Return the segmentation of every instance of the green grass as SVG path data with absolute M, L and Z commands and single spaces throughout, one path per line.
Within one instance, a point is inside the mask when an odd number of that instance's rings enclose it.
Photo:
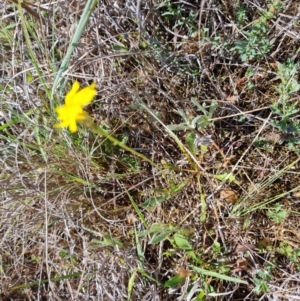
M 298 296 L 297 280 L 300 272 L 299 217 L 299 106 L 298 59 L 300 46 L 296 37 L 300 27 L 295 17 L 297 5 L 292 1 L 266 1 L 260 4 L 244 1 L 223 1 L 203 2 L 200 6 L 193 1 L 138 1 L 118 7 L 109 2 L 104 4 L 94 0 L 69 3 L 42 1 L 20 5 L 11 0 L 0 3 L 0 61 L 1 65 L 0 108 L 0 300 L 28 300 L 46 298 L 50 300 L 87 300 L 91 297 L 101 300 L 244 300 L 271 300 L 281 295 L 291 299 Z M 64 97 L 76 79 L 85 87 L 95 81 L 98 93 L 92 104 L 85 108 L 92 119 L 80 125 L 77 133 L 55 129 L 56 118 L 54 108 L 64 102 Z

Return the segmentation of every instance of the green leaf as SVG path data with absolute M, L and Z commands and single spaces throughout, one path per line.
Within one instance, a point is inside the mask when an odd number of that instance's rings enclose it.
M 128 283 L 128 287 L 127 291 L 128 291 L 127 295 L 128 295 L 127 299 L 130 300 L 131 295 L 135 280 L 137 275 L 137 271 L 134 271 L 130 278 Z
M 176 233 L 173 237 L 175 244 L 180 248 L 187 252 L 189 252 L 193 251 L 193 249 L 191 245 L 187 239 L 182 235 L 178 233 Z
M 230 183 L 233 182 L 237 184 L 238 186 L 240 183 L 240 182 L 236 180 L 234 175 L 231 173 L 222 173 L 224 174 L 214 175 L 213 176 L 214 178 L 219 180 L 222 181 L 226 180 L 227 181 Z
M 203 262 L 201 260 L 197 258 L 191 245 L 189 242 L 182 234 L 176 233 L 173 237 L 174 242 L 177 246 L 183 250 L 192 258 L 197 262 L 200 264 Z
M 289 94 L 295 93 L 295 92 L 299 91 L 300 87 L 300 84 L 294 79 L 292 79 L 289 86 Z
M 170 194 L 166 194 L 166 195 L 158 197 L 151 198 L 146 200 L 146 201 L 141 204 L 142 208 L 150 208 L 160 204 L 165 201 L 170 199 L 171 197 L 171 195 Z
M 160 233 L 158 233 L 154 234 L 154 235 L 150 241 L 149 244 L 155 244 L 159 243 L 164 240 L 167 236 L 171 234 L 174 231 L 171 229 L 163 231 Z
M 198 274 L 199 275 L 205 275 L 213 277 L 224 280 L 232 282 L 239 283 L 248 284 L 247 282 L 241 279 L 232 277 L 226 275 L 220 274 L 216 272 L 210 271 L 200 268 L 191 265 L 190 267 L 194 270 L 194 272 Z
M 182 117 L 185 122 L 186 125 L 190 126 L 189 120 L 186 114 L 182 109 L 178 109 L 177 111 L 180 116 Z
M 197 110 L 201 111 L 204 115 L 208 115 L 208 112 L 203 105 L 200 104 L 196 98 L 192 97 L 191 98 L 192 103 L 199 109 Z
M 214 113 L 218 106 L 218 103 L 214 101 L 213 101 L 210 106 L 209 113 L 208 117 L 209 117 L 210 120 L 212 118 Z
M 190 129 L 190 127 L 185 123 L 179 123 L 181 124 L 173 125 L 167 125 L 167 128 L 172 131 L 182 131 Z
M 190 127 L 193 129 L 195 129 L 198 123 L 199 124 L 203 123 L 203 121 L 207 121 L 207 120 L 206 116 L 205 116 L 201 115 L 203 116 L 198 116 L 193 119 L 190 124 Z
M 210 125 L 210 122 L 208 117 L 206 116 L 199 116 L 202 117 L 198 120 L 197 125 L 198 130 L 202 130 L 206 128 L 206 127 Z
M 164 287 L 175 287 L 180 284 L 183 283 L 186 278 L 187 277 L 181 277 L 183 276 L 176 275 L 165 282 Z
M 53 278 L 42 280 L 40 280 L 23 284 L 17 286 L 11 287 L 11 291 L 22 289 L 25 289 L 30 287 L 39 286 L 42 284 L 46 284 L 50 282 L 57 282 L 61 281 L 65 279 L 72 279 L 80 277 L 82 274 L 82 272 L 76 272 L 76 273 L 59 276 Z
M 90 249 L 94 249 L 100 247 L 105 247 L 109 246 L 122 248 L 123 246 L 123 245 L 118 239 L 114 238 L 109 235 L 103 235 L 103 240 L 93 239 L 91 241 L 92 244 L 95 244 L 90 246 Z
M 138 234 L 138 237 L 143 237 L 152 233 L 159 232 L 160 232 L 164 229 L 170 229 L 172 228 L 168 225 L 160 224 L 156 224 L 152 225 L 148 230 L 143 231 Z
M 187 185 L 190 180 L 190 176 L 183 181 L 178 184 L 174 184 L 171 180 L 170 183 L 170 187 L 169 187 L 166 189 L 164 189 L 156 190 L 156 193 L 161 195 L 151 198 L 147 199 L 141 206 L 144 208 L 150 208 L 156 206 L 154 205 L 159 205 L 163 202 L 170 199 L 173 196 L 179 192 Z
M 28 72 L 26 76 L 26 79 L 27 83 L 31 83 L 33 80 L 33 76 L 31 72 Z
M 117 44 L 113 45 L 109 48 L 112 50 L 114 50 L 126 53 L 128 52 L 128 50 L 125 45 L 121 44 Z
M 282 223 L 285 219 L 287 215 L 287 211 L 284 209 L 283 209 L 281 204 L 276 204 L 273 209 L 274 210 L 269 209 L 267 213 L 267 214 L 274 222 L 278 224 Z
M 194 142 L 195 142 L 196 136 L 197 135 L 193 132 L 189 133 L 185 136 L 186 142 L 189 148 L 193 155 L 196 155 L 198 151 L 198 150 Z

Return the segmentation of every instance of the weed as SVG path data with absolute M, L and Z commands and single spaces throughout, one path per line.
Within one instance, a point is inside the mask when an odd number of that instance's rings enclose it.
M 181 5 L 178 5 L 174 6 L 171 2 L 170 0 L 166 0 L 163 4 L 164 10 L 161 14 L 161 15 L 165 21 L 169 23 L 173 23 L 172 29 L 178 28 L 178 27 L 187 29 L 187 35 L 190 36 L 193 32 L 197 31 L 196 20 L 196 14 L 191 12 L 192 11 L 185 12 Z
M 211 43 L 211 49 L 214 50 L 219 50 L 219 53 L 221 53 L 225 52 L 226 49 L 230 48 L 230 45 L 226 38 L 224 41 L 221 36 L 217 34 L 212 34 L 214 35 L 210 36 L 210 28 L 206 27 L 201 30 L 201 35 L 200 44 L 203 45 L 207 42 Z
M 250 91 L 254 90 L 254 86 L 255 88 L 253 81 L 251 79 L 254 74 L 255 74 L 255 70 L 252 68 L 248 68 L 245 74 L 245 76 L 249 79 L 247 83 L 247 89 Z
M 296 267 L 299 272 L 300 270 L 300 249 L 292 247 L 291 245 L 285 242 L 280 242 L 279 249 L 278 248 L 279 253 L 287 257 Z
M 253 29 L 249 32 L 244 32 L 245 37 L 246 35 L 246 40 L 240 40 L 235 43 L 235 47 L 232 48 L 231 51 L 237 51 L 239 54 L 242 61 L 248 61 L 254 59 L 259 59 L 266 55 L 270 50 L 271 49 L 271 45 L 267 38 L 263 35 L 262 30 L 260 27 L 259 28 Z
M 199 131 L 203 130 L 207 127 L 213 125 L 212 121 L 211 120 L 214 113 L 217 107 L 217 102 L 211 102 L 210 106 L 208 107 L 205 103 L 201 106 L 195 97 L 190 100 L 195 104 L 197 108 L 204 115 L 199 115 L 195 117 L 188 117 L 185 112 L 181 109 L 177 110 L 178 114 L 183 118 L 184 122 L 176 125 L 168 125 L 168 128 L 173 131 L 180 131 L 193 130 L 197 129 Z
M 284 209 L 282 204 L 277 204 L 272 208 L 268 209 L 267 214 L 276 224 L 280 224 L 284 221 L 287 216 L 287 211 Z
M 205 269 L 198 267 L 198 265 L 203 267 L 205 263 L 198 257 L 189 241 L 186 237 L 183 229 L 176 228 L 170 225 L 156 224 L 149 229 L 139 233 L 139 237 L 143 237 L 149 234 L 153 234 L 153 235 L 150 241 L 151 244 L 157 244 L 167 239 L 169 240 L 174 247 L 178 248 L 184 252 L 193 262 L 193 264 L 190 264 L 190 268 L 200 277 L 207 276 L 216 277 L 217 279 L 221 279 L 238 283 L 246 283 L 243 280 L 222 274 L 222 267 L 217 271 Z M 193 275 L 189 272 L 181 272 L 173 277 L 166 281 L 165 286 L 168 287 L 174 287 L 183 282 L 187 277 Z M 215 253 L 219 253 L 219 246 L 215 243 L 214 250 Z M 228 269 L 224 269 L 223 272 L 228 272 Z M 168 254 L 168 251 L 163 254 Z
M 290 59 L 284 64 L 278 63 L 277 75 L 281 82 L 276 90 L 280 94 L 280 98 L 277 102 L 273 104 L 271 108 L 274 113 L 278 116 L 278 120 L 272 120 L 271 125 L 283 132 L 291 134 L 296 134 L 300 132 L 300 126 L 298 121 L 294 117 L 299 111 L 299 107 L 297 102 L 290 100 L 291 96 L 295 93 L 299 91 L 300 85 L 295 78 L 297 71 L 299 65 L 294 63 Z
M 237 13 L 236 19 L 239 26 L 240 27 L 244 27 L 246 23 L 248 20 L 247 14 L 247 10 L 245 6 L 240 3 L 240 1 L 238 1 L 236 5 Z
M 200 105 L 196 98 L 191 98 L 192 103 L 195 105 L 199 112 L 203 114 L 195 117 L 191 117 L 186 114 L 182 109 L 178 109 L 177 111 L 184 121 L 184 122 L 179 124 L 173 125 L 168 125 L 168 129 L 174 131 L 190 131 L 186 136 L 186 142 L 190 149 L 193 154 L 198 153 L 197 145 L 208 145 L 211 141 L 209 137 L 207 137 L 206 142 L 197 143 L 197 138 L 196 131 L 201 131 L 208 127 L 213 125 L 212 118 L 214 113 L 218 106 L 217 102 L 213 101 L 208 107 L 206 104 Z
M 246 30 L 242 30 L 242 33 L 246 38 L 235 42 L 235 46 L 229 50 L 233 52 L 236 51 L 240 54 L 240 59 L 244 62 L 255 59 L 260 59 L 270 52 L 272 47 L 267 34 L 268 28 L 268 24 L 269 20 L 275 17 L 278 12 L 282 9 L 282 5 L 280 1 L 276 0 L 271 3 L 271 4 L 268 10 L 263 12 L 260 18 L 252 23 L 255 23 Z M 244 17 L 243 8 L 242 10 L 242 16 L 240 10 L 240 17 Z
M 253 290 L 254 293 L 259 294 L 264 293 L 268 293 L 269 291 L 269 289 L 268 282 L 272 280 L 273 278 L 274 277 L 270 274 L 274 268 L 272 265 L 269 265 L 263 270 L 258 271 L 257 275 L 253 280 L 254 284 L 256 285 L 254 289 Z

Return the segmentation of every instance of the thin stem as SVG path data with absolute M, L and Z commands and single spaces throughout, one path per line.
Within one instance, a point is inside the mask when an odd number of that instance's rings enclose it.
M 94 123 L 92 123 L 90 128 L 94 133 L 99 134 L 103 136 L 109 140 L 123 149 L 138 157 L 151 164 L 152 166 L 157 167 L 157 163 L 156 165 L 152 160 L 148 158 L 144 155 L 136 151 L 120 141 L 105 130 Z

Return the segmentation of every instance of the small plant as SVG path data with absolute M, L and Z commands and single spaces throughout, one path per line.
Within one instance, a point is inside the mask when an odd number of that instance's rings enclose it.
M 207 269 L 202 268 L 205 264 L 198 256 L 187 238 L 186 230 L 178 228 L 171 225 L 161 224 L 156 224 L 152 226 L 151 225 L 150 229 L 143 231 L 138 234 L 139 237 L 143 237 L 150 234 L 152 237 L 149 243 L 152 244 L 157 244 L 165 240 L 169 240 L 169 241 L 175 249 L 183 251 L 186 255 L 194 263 L 189 265 L 190 269 L 193 270 L 193 273 L 187 272 L 183 274 L 179 273 L 173 277 L 168 280 L 165 284 L 166 287 L 173 287 L 178 285 L 184 281 L 186 277 L 190 276 L 193 274 L 198 275 L 198 277 L 202 277 L 207 276 L 216 278 L 237 283 L 246 283 L 246 281 L 226 275 L 220 270 L 215 271 Z M 214 246 L 215 250 L 220 249 L 216 243 Z M 168 254 L 168 251 L 163 254 Z M 207 268 L 211 268 L 209 265 Z M 197 266 L 201 266 L 201 268 Z
M 265 29 L 261 26 L 266 24 L 260 24 L 260 26 L 256 26 L 248 32 L 246 32 L 242 33 L 246 36 L 246 39 L 237 41 L 235 44 L 235 47 L 231 50 L 236 50 L 240 55 L 240 57 L 243 62 L 248 61 L 254 59 L 258 59 L 262 57 L 267 54 L 270 50 L 271 49 L 271 45 L 269 41 L 265 36 L 264 33 L 265 33 Z
M 200 31 L 202 37 L 200 41 L 201 44 L 203 45 L 208 42 L 211 44 L 211 49 L 214 50 L 220 49 L 220 53 L 221 53 L 226 49 L 227 49 L 229 45 L 226 39 L 223 41 L 221 36 L 215 33 L 214 32 L 213 36 L 210 36 L 210 28 L 206 27 Z
M 169 185 L 169 187 L 162 189 L 158 189 L 160 190 L 155 189 L 153 192 L 153 196 L 145 201 L 140 205 L 144 208 L 151 208 L 157 205 L 159 205 L 166 201 L 170 199 L 177 194 L 182 191 L 182 189 L 186 187 L 190 180 L 190 178 L 188 178 L 177 184 L 172 180 L 170 180 Z
M 177 111 L 179 115 L 183 118 L 184 122 L 176 125 L 168 125 L 168 128 L 173 131 L 180 131 L 193 130 L 197 129 L 198 130 L 202 130 L 209 126 L 213 124 L 211 120 L 214 113 L 218 105 L 217 102 L 211 102 L 210 106 L 208 106 L 204 103 L 203 105 L 200 105 L 196 98 L 191 98 L 191 100 L 198 110 L 203 113 L 203 115 L 199 115 L 195 117 L 189 118 L 186 114 L 182 109 L 178 109 Z
M 298 271 L 300 271 L 300 249 L 296 248 L 298 249 L 293 248 L 292 246 L 285 242 L 280 242 L 279 249 L 279 253 L 285 256 L 297 267 Z
M 267 214 L 274 222 L 275 223 L 280 224 L 284 221 L 287 216 L 287 211 L 284 209 L 283 209 L 281 204 L 276 204 L 273 208 L 268 210 Z
M 268 21 L 276 16 L 278 11 L 282 10 L 282 6 L 279 1 L 275 0 L 270 6 L 268 11 L 265 11 L 257 21 L 253 25 L 242 32 L 246 39 L 238 40 L 230 51 L 237 51 L 239 54 L 242 61 L 248 61 L 254 59 L 259 59 L 266 55 L 270 50 L 272 46 L 269 40 L 267 34 L 268 28 Z M 238 18 L 244 21 L 245 15 L 243 10 L 239 10 Z
M 279 101 L 273 104 L 271 108 L 274 113 L 280 117 L 279 121 L 272 121 L 271 124 L 275 127 L 284 132 L 289 133 L 298 132 L 300 131 L 300 127 L 299 123 L 291 119 L 299 110 L 297 102 L 291 102 L 289 101 L 292 94 L 298 92 L 300 89 L 300 85 L 295 78 L 295 77 L 299 64 L 296 64 L 289 59 L 285 64 L 278 63 L 277 75 L 281 82 L 277 90 L 281 97 Z
M 248 69 L 245 74 L 246 75 L 244 76 L 248 78 L 247 85 L 247 89 L 248 91 L 252 91 L 253 90 L 255 86 L 252 80 L 253 75 L 254 77 L 255 72 L 253 68 L 248 68 Z
M 189 12 L 187 16 L 185 16 L 184 10 L 180 5 L 174 6 L 172 4 L 170 0 L 168 0 L 164 2 L 166 9 L 161 15 L 166 21 L 176 20 L 174 25 L 172 29 L 179 27 L 185 26 L 188 30 L 188 35 L 190 35 L 197 30 L 196 21 L 195 23 L 196 14 Z
M 184 122 L 179 124 L 173 125 L 167 125 L 168 129 L 175 131 L 190 131 L 186 136 L 186 142 L 189 148 L 194 155 L 198 152 L 197 145 L 200 145 L 197 141 L 197 137 L 196 130 L 200 131 L 205 129 L 206 127 L 214 125 L 211 120 L 215 111 L 218 105 L 214 100 L 208 107 L 205 103 L 202 106 L 197 100 L 197 99 L 192 97 L 191 100 L 192 102 L 203 115 L 199 115 L 195 117 L 188 117 L 185 112 L 181 109 L 177 110 L 178 114 L 183 118 Z M 207 136 L 205 141 L 202 142 L 204 148 L 208 148 L 205 146 L 211 143 L 210 136 Z M 202 152 L 205 152 L 207 150 L 201 149 Z
M 270 273 L 274 267 L 270 265 L 271 266 L 267 266 L 265 270 L 261 270 L 257 273 L 257 277 L 254 278 L 253 281 L 256 286 L 255 287 L 253 290 L 254 293 L 258 294 L 265 293 L 269 292 L 269 289 L 268 282 L 272 280 L 273 278 L 273 277 Z
M 273 104 L 271 108 L 275 115 L 277 115 L 277 119 L 270 121 L 271 125 L 276 128 L 283 132 L 284 132 L 285 136 L 283 140 L 289 141 L 289 148 L 292 149 L 297 150 L 297 145 L 299 141 L 295 135 L 300 134 L 300 125 L 298 121 L 294 118 L 299 111 L 298 102 L 292 101 L 290 99 L 292 95 L 300 90 L 300 85 L 296 79 L 297 68 L 299 67 L 299 63 L 295 63 L 289 59 L 285 64 L 278 63 L 277 71 L 277 75 L 281 82 L 277 90 L 280 95 L 279 101 Z
M 239 26 L 241 27 L 245 26 L 245 25 L 248 20 L 247 16 L 247 12 L 246 7 L 241 4 L 239 1 L 236 6 L 237 14 L 236 19 Z

